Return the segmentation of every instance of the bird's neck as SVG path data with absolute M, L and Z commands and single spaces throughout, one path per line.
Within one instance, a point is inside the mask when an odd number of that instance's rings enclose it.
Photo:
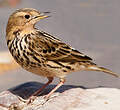
M 26 35 L 31 33 L 35 31 L 35 28 L 32 26 L 24 26 L 26 27 L 22 26 L 18 26 L 10 27 L 7 26 L 6 33 L 6 39 L 9 40 L 13 40 L 14 38 L 15 36 L 16 38 L 16 33 L 20 32 L 18 33 L 20 33 L 19 37 L 23 37 L 26 33 Z

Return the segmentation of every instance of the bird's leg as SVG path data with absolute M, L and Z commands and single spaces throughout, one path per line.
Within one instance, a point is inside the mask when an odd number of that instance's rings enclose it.
M 36 96 L 44 89 L 51 83 L 52 83 L 53 79 L 53 77 L 48 77 L 48 82 L 42 86 L 42 87 L 32 94 L 29 98 L 28 104 L 32 102 L 33 102 L 36 97 L 33 96 Z
M 46 98 L 48 100 L 51 95 L 60 87 L 65 83 L 65 79 L 63 78 L 61 78 L 60 81 L 57 86 L 53 89 L 52 90 L 50 93 L 45 96 L 45 100 Z
M 52 83 L 53 79 L 53 77 L 48 77 L 48 82 L 45 84 L 39 89 L 30 96 L 31 97 L 32 96 L 36 96 L 44 89 L 51 83 Z

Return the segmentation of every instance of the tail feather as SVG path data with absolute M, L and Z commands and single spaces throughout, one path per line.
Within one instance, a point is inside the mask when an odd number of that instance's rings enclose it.
M 103 67 L 94 66 L 90 66 L 89 68 L 88 66 L 88 70 L 99 71 L 107 73 L 116 77 L 120 77 L 120 75 L 116 73 L 115 73 L 110 70 Z

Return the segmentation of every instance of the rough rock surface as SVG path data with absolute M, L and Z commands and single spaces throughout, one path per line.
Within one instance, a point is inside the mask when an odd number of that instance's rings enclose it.
M 46 88 L 32 103 L 27 105 L 25 100 L 23 100 L 23 99 L 27 99 L 33 92 L 43 85 L 43 84 L 35 82 L 30 82 L 18 86 L 8 90 L 1 93 L 0 94 L 0 104 L 3 104 L 4 106 L 5 107 L 0 106 L 0 110 L 120 110 L 120 90 L 115 88 L 99 88 L 87 89 L 82 87 L 67 85 L 62 86 L 61 88 L 52 95 L 48 101 L 45 101 L 44 96 L 46 94 L 56 85 L 51 85 Z M 22 99 L 21 98 L 18 97 L 22 97 Z

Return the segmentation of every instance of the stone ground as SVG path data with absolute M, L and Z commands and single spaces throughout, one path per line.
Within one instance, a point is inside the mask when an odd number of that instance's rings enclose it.
M 33 0 L 22 0 L 21 4 L 14 8 L 6 7 L 0 8 L 0 51 L 5 51 L 7 50 L 5 38 L 5 30 L 7 21 L 10 14 L 14 11 L 19 8 L 24 8 L 26 7 L 35 8 L 42 11 L 50 11 L 52 16 L 51 18 L 45 20 L 41 20 L 37 25 L 38 28 L 58 37 L 67 43 L 72 45 L 74 47 L 82 52 L 87 54 L 93 58 L 99 65 L 102 65 L 120 74 L 119 68 L 120 66 L 120 36 L 119 38 L 120 32 L 120 5 L 119 7 L 120 1 L 116 0 Z M 99 72 L 77 72 L 69 75 L 68 75 L 66 84 L 69 85 L 77 85 L 86 87 L 91 88 L 102 86 L 109 87 L 113 87 L 120 88 L 120 79 L 118 79 L 109 75 Z M 9 71 L 5 74 L 1 74 L 0 77 L 0 91 L 2 91 L 15 86 L 22 83 L 31 81 L 35 81 L 39 82 L 44 83 L 47 81 L 45 78 L 37 76 L 26 71 L 22 69 L 18 69 L 14 71 Z M 56 84 L 57 80 L 55 80 L 53 84 Z M 2 59 L 5 57 L 1 57 L 0 59 Z
M 27 104 L 28 99 L 27 101 L 17 97 L 22 97 L 25 99 L 27 99 L 33 92 L 35 90 L 42 86 L 43 84 L 36 82 L 30 82 L 18 86 L 7 91 L 0 93 L 0 110 L 54 110 L 52 109 L 57 110 L 120 110 L 120 89 L 112 88 L 103 88 L 87 89 L 83 87 L 78 86 L 64 85 L 51 96 L 47 102 L 44 98 L 44 95 L 50 91 L 56 85 L 52 85 L 45 89 L 43 93 L 42 91 L 42 96 L 37 97 L 32 103 Z M 2 107 L 1 105 L 2 103 Z

